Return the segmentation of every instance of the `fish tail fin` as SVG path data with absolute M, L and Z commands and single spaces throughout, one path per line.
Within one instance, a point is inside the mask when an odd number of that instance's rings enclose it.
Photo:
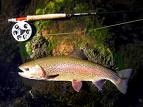
M 118 83 L 116 85 L 118 89 L 121 93 L 126 94 L 128 86 L 128 81 L 132 73 L 133 69 L 127 69 L 119 71 L 118 76 L 119 74 L 120 80 L 116 82 Z

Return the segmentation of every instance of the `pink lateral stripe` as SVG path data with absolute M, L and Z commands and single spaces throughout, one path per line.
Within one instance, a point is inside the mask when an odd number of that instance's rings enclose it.
M 23 21 L 27 20 L 27 17 L 20 17 L 15 19 L 17 20 L 15 21 Z

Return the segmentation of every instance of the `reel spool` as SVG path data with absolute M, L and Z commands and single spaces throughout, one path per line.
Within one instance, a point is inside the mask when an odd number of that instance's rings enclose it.
M 16 40 L 22 42 L 28 40 L 32 35 L 32 29 L 30 25 L 31 24 L 26 23 L 28 22 L 23 21 L 19 21 L 13 26 L 12 31 L 12 35 L 15 39 Z

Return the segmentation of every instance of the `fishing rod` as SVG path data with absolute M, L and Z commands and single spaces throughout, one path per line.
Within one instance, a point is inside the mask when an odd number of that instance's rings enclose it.
M 78 13 L 70 14 L 60 13 L 52 14 L 36 15 L 31 15 L 24 17 L 11 18 L 6 21 L 10 22 L 14 22 L 15 23 L 12 29 L 12 36 L 16 39 L 14 40 L 21 41 L 25 41 L 29 39 L 31 37 L 32 33 L 32 28 L 30 24 L 28 22 L 30 21 L 45 20 L 60 19 L 65 18 L 69 18 L 75 16 L 82 16 L 91 15 L 95 15 L 98 13 L 94 12 L 91 12 L 87 13 Z M 111 25 L 109 25 L 93 29 L 91 30 L 97 30 L 113 27 L 122 25 L 136 22 L 143 21 L 143 19 L 138 19 L 136 20 L 128 21 L 124 22 Z M 68 33 L 64 33 L 48 34 L 49 35 L 59 35 L 63 34 L 64 35 L 75 34 L 75 32 L 66 32 Z M 86 32 L 85 30 L 82 32 Z
M 12 36 L 16 39 L 14 40 L 21 41 L 25 41 L 29 39 L 31 37 L 32 33 L 32 28 L 28 22 L 30 21 L 45 20 L 61 19 L 65 18 L 69 18 L 75 16 L 83 16 L 92 15 L 96 15 L 96 12 L 92 12 L 88 13 L 76 13 L 72 14 L 60 13 L 52 14 L 36 15 L 29 15 L 25 17 L 12 18 L 8 19 L 8 22 L 15 22 L 14 26 L 12 28 Z
M 127 13 L 138 12 L 143 11 L 143 8 L 139 8 L 141 9 L 132 10 L 128 10 L 114 11 L 101 11 L 97 10 L 99 11 L 93 10 L 88 11 L 90 12 L 84 13 L 77 13 L 69 14 L 63 13 L 51 14 L 37 15 L 29 15 L 25 17 L 12 18 L 8 19 L 8 22 L 12 22 L 23 21 L 29 21 L 44 20 L 56 19 L 65 18 L 69 18 L 75 16 L 81 16 L 90 15 L 94 15 L 99 14 L 97 15 L 104 14 L 112 14 Z M 1 22 L 1 18 L 0 20 Z
M 8 22 L 12 22 L 25 21 L 30 21 L 45 20 L 57 19 L 64 18 L 69 18 L 75 16 L 81 16 L 92 15 L 96 15 L 96 12 L 92 12 L 90 13 L 79 13 L 69 14 L 63 13 L 51 14 L 37 15 L 29 15 L 25 17 L 21 17 L 8 19 Z

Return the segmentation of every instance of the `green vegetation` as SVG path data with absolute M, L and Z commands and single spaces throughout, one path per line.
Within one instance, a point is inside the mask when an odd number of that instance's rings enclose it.
M 32 40 L 27 42 L 26 46 L 25 44 L 26 51 L 28 55 L 31 59 L 36 59 L 42 57 L 44 57 L 50 54 L 51 52 L 51 47 L 52 47 L 50 43 L 51 42 L 49 42 L 44 38 L 41 36 L 34 36 Z
M 120 70 L 124 69 L 124 59 L 123 55 L 122 55 L 119 53 L 114 53 L 114 55 L 115 63 L 118 68 L 118 70 Z
M 26 46 L 26 42 L 21 43 L 19 44 L 21 57 L 23 61 L 25 61 L 29 55 L 30 52 L 27 52 L 26 49 L 28 49 L 24 46 Z
M 117 65 L 119 69 L 123 68 L 122 58 L 117 54 L 112 55 L 114 54 L 113 53 L 106 42 L 111 36 L 107 29 L 103 29 L 97 30 L 95 29 L 102 26 L 102 22 L 97 19 L 97 16 L 84 16 L 80 17 L 75 17 L 65 20 L 67 19 L 61 20 L 46 20 L 38 21 L 34 22 L 35 26 L 36 26 L 37 32 L 35 36 L 25 44 L 27 54 L 28 54 L 29 58 L 33 58 L 35 59 L 46 56 L 57 55 L 67 55 L 72 51 L 75 49 L 82 49 L 84 53 L 88 58 L 88 60 L 101 64 L 104 66 L 109 67 L 109 68 L 115 64 L 114 61 L 114 57 L 117 61 Z M 99 106 L 113 106 L 114 104 L 118 99 L 120 95 L 117 91 L 115 87 L 112 87 L 110 83 L 105 87 L 105 91 L 103 96 L 100 92 L 98 92 L 94 86 L 88 84 L 92 84 L 90 83 L 86 83 L 86 88 L 83 88 L 80 93 L 76 93 L 72 91 L 71 85 L 70 83 L 66 84 L 60 83 L 49 84 L 48 82 L 48 85 L 42 86 L 39 85 L 37 90 L 42 90 L 39 94 L 41 93 L 42 96 L 46 96 L 46 94 L 42 94 L 43 92 L 50 93 L 57 98 L 59 102 L 68 106 L 75 105 L 86 107 L 91 107 L 96 105 Z M 83 1 L 65 0 L 55 0 L 49 1 L 45 0 L 47 1 L 42 1 L 42 3 L 41 4 L 37 4 L 35 8 L 35 14 L 61 13 L 64 12 L 68 13 L 81 12 L 87 12 L 93 9 L 90 3 L 90 2 Z M 72 32 L 66 35 L 62 34 L 62 33 L 66 33 L 68 32 Z M 64 97 L 62 93 L 66 93 L 64 95 Z M 64 89 L 62 88 L 65 87 Z M 107 97 L 109 96 L 110 98 Z
M 142 79 L 143 63 L 143 49 L 142 34 L 143 36 L 142 27 L 142 23 L 140 22 L 111 28 L 109 33 L 108 29 L 94 30 L 102 25 L 104 21 L 104 24 L 111 24 L 143 17 L 142 10 L 143 0 L 112 0 L 108 2 L 107 0 L 18 0 L 15 2 L 12 0 L 2 0 L 1 13 L 1 19 L 4 19 L 16 16 L 23 16 L 37 14 L 55 13 L 59 13 L 66 12 L 64 13 L 87 12 L 93 10 L 99 11 L 99 12 L 126 11 L 122 13 L 106 14 L 98 14 L 95 16 L 91 16 L 73 17 L 69 19 L 45 21 L 38 21 L 34 22 L 36 27 L 37 31 L 36 35 L 29 40 L 25 42 L 18 42 L 14 40 L 12 36 L 9 35 L 11 27 L 11 24 L 3 23 L 3 21 L 1 20 L 0 35 L 1 35 L 0 44 L 0 54 L 1 68 L 0 77 L 1 81 L 0 92 L 0 107 L 58 107 L 123 107 L 125 106 L 130 107 L 139 106 L 143 106 L 142 88 L 139 83 L 141 83 Z M 109 67 L 112 60 L 116 60 L 113 64 L 115 63 L 119 70 L 126 68 L 134 68 L 136 71 L 135 77 L 131 78 L 129 82 L 129 87 L 127 95 L 120 94 L 116 87 L 111 83 L 107 81 L 104 86 L 102 91 L 100 93 L 97 89 L 91 82 L 83 82 L 83 86 L 80 92 L 78 93 L 73 90 L 70 82 L 56 82 L 38 81 L 30 80 L 22 78 L 17 74 L 19 71 L 17 67 L 22 63 L 18 51 L 20 51 L 24 63 L 27 59 L 31 60 L 50 55 L 53 55 L 53 50 L 57 51 L 56 55 L 70 52 L 75 49 L 83 49 L 84 53 L 87 55 L 88 59 L 96 63 L 100 63 L 105 66 Z M 52 34 L 64 33 L 67 32 L 73 32 L 66 35 L 61 34 L 57 35 L 49 35 Z M 107 39 L 114 40 L 112 41 L 107 43 L 106 42 Z M 107 45 L 111 42 L 110 47 Z M 111 35 L 113 39 L 110 39 Z M 126 12 L 129 10 L 131 12 Z M 110 33 L 112 31 L 112 35 Z
M 101 45 L 98 44 L 93 47 L 95 48 L 87 49 L 89 48 L 83 49 L 85 54 L 88 58 L 88 60 L 89 60 L 96 63 L 100 64 L 109 68 L 113 66 L 114 65 L 114 61 L 113 56 L 111 50 L 103 45 L 99 44 Z
M 99 63 L 108 67 L 110 62 L 113 62 L 113 56 L 111 51 L 106 43 L 106 42 L 110 37 L 110 35 L 107 29 L 96 30 L 94 29 L 102 26 L 102 24 L 97 20 L 96 16 L 83 16 L 81 17 L 74 17 L 70 19 L 64 20 L 59 20 L 54 21 L 48 20 L 36 21 L 35 24 L 36 28 L 38 33 L 35 35 L 39 35 L 43 36 L 42 32 L 46 31 L 49 33 L 44 34 L 45 40 L 46 38 L 49 43 L 48 46 L 48 51 L 52 52 L 53 49 L 66 39 L 74 42 L 72 42 L 75 48 L 83 48 L 87 49 L 86 52 L 86 53 L 90 53 L 89 55 L 87 54 L 87 56 L 92 61 Z M 39 15 L 39 14 L 58 13 L 67 12 L 65 13 L 82 12 L 87 12 L 91 10 L 92 10 L 90 6 L 87 2 L 83 2 L 70 0 L 56 0 L 52 1 L 46 1 L 41 5 L 37 5 L 35 13 Z M 62 34 L 58 36 L 57 35 L 49 36 L 48 34 L 54 33 L 55 34 L 63 32 L 61 33 L 72 32 L 79 32 L 82 37 L 78 37 L 78 35 L 76 34 L 71 34 L 63 36 Z M 32 49 L 30 48 L 31 44 L 30 42 L 26 45 L 26 49 L 29 55 L 33 54 L 31 53 Z M 86 48 L 86 44 L 90 45 L 90 49 Z M 96 52 L 95 54 L 94 51 L 98 51 L 98 56 Z M 97 60 L 98 61 L 93 61 L 95 60 Z M 71 27 L 68 26 L 70 25 Z

